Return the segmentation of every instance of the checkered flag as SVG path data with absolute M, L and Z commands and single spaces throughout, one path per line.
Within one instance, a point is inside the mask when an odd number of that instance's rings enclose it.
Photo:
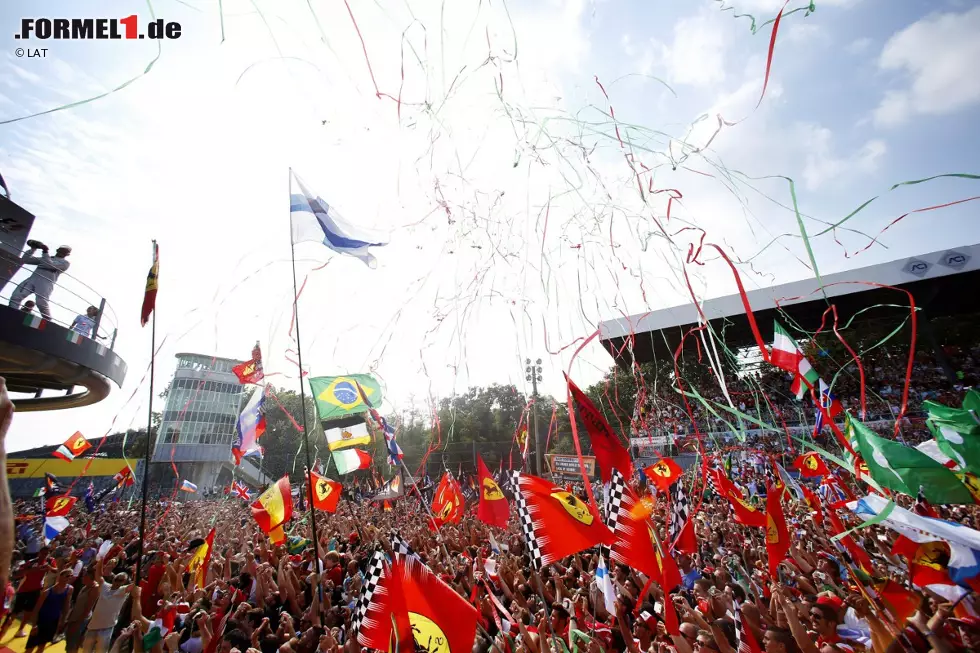
M 753 635 L 745 626 L 742 620 L 741 608 L 736 601 L 734 614 L 736 641 L 736 653 L 761 653 L 761 650 Z
M 623 498 L 626 493 L 626 481 L 622 474 L 616 469 L 612 469 L 610 479 L 606 486 L 606 494 L 604 502 L 604 506 L 605 518 L 604 523 L 611 532 L 615 533 Z M 609 559 L 611 556 L 611 550 L 610 546 L 600 545 L 600 554 Z
M 541 550 L 534 533 L 533 520 L 531 516 L 527 502 L 520 488 L 520 472 L 515 470 L 510 473 L 510 485 L 514 492 L 517 508 L 519 520 L 532 562 L 532 567 L 539 570 L 543 567 L 542 560 L 543 556 Z
M 352 637 L 356 640 L 360 627 L 364 620 L 373 597 L 383 575 L 384 555 L 380 549 L 376 549 L 368 564 L 365 574 L 365 580 L 355 606 L 353 615 L 351 619 Z
M 670 540 L 672 543 L 676 541 L 689 517 L 689 504 L 688 499 L 683 487 L 683 480 L 679 479 L 670 487 L 671 500 Z
M 417 555 L 406 540 L 396 531 L 392 530 L 390 534 L 390 542 L 393 553 L 397 557 L 399 556 L 404 557 L 413 556 L 417 557 Z
M 713 494 L 720 497 L 723 496 L 716 484 L 715 477 L 715 468 L 709 464 L 706 474 L 706 479 L 707 485 L 710 489 Z

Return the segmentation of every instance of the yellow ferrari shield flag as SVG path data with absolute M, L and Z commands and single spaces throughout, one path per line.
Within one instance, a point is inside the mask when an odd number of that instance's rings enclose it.
M 339 418 L 367 411 L 370 407 L 365 404 L 358 390 L 358 384 L 373 407 L 378 407 L 382 400 L 382 392 L 379 384 L 372 376 L 365 374 L 354 374 L 343 376 L 312 377 L 309 380 L 320 420 L 326 420 Z

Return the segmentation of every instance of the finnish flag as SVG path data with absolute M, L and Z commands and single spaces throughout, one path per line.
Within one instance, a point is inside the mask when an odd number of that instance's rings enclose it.
M 290 172 L 290 204 L 291 230 L 293 243 L 312 241 L 319 242 L 336 252 L 357 257 L 374 270 L 377 266 L 377 260 L 370 251 L 370 247 L 387 245 L 387 238 L 379 234 L 358 228 L 345 221 L 338 212 L 323 200 L 309 192 L 296 175 Z

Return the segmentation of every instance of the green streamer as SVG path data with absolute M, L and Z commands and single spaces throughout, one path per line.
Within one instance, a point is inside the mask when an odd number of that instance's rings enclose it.
M 148 63 L 143 72 L 110 90 L 92 97 L 31 114 L 0 121 L 0 125 L 10 124 L 33 118 L 42 116 L 88 104 L 95 101 L 99 100 L 124 89 L 137 80 L 148 74 L 159 59 L 162 53 L 162 48 L 160 40 L 156 40 L 157 50 L 156 56 Z M 152 5 L 151 0 L 146 0 L 152 19 L 156 21 L 156 15 Z
M 807 442 L 795 436 L 790 436 L 802 445 L 804 453 L 811 451 L 818 453 L 847 471 L 852 473 L 853 467 L 842 459 L 829 452 L 813 442 Z M 883 495 L 887 495 L 885 491 L 870 475 L 864 475 L 861 480 L 865 482 L 875 490 Z
M 900 187 L 915 185 L 942 178 L 959 178 L 973 180 L 980 180 L 980 175 L 965 173 L 946 173 L 926 178 L 901 182 L 895 184 L 887 190 L 890 192 Z M 861 204 L 860 206 L 840 220 L 815 235 L 820 236 L 833 230 L 849 220 L 881 196 L 875 196 Z
M 832 537 L 832 541 L 838 541 L 857 531 L 880 523 L 889 517 L 896 505 L 894 501 L 890 500 L 889 502 L 881 512 L 858 525 Z

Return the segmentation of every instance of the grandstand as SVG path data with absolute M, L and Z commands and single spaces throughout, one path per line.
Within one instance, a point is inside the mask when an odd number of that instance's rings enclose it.
M 937 345 L 929 323 L 931 319 L 977 312 L 977 303 L 973 294 L 963 290 L 980 286 L 980 244 L 940 251 L 822 276 L 822 285 L 814 278 L 748 291 L 747 296 L 763 338 L 767 343 L 772 341 L 774 320 L 781 312 L 792 321 L 811 329 L 818 328 L 823 313 L 831 303 L 835 304 L 842 320 L 847 320 L 861 309 L 880 304 L 882 313 L 901 318 L 908 315 L 908 297 L 903 293 L 883 286 L 892 286 L 912 293 L 918 310 L 918 330 L 925 340 L 923 346 L 932 348 L 937 360 L 952 380 L 953 371 L 941 349 Z M 671 359 L 685 332 L 699 324 L 698 308 L 692 303 L 601 322 L 599 327 L 600 341 L 619 366 L 629 369 L 634 360 L 640 364 Z M 700 307 L 715 333 L 723 333 L 726 344 L 732 349 L 754 346 L 754 339 L 740 296 L 734 294 L 704 301 Z M 632 352 L 625 345 L 632 336 Z

